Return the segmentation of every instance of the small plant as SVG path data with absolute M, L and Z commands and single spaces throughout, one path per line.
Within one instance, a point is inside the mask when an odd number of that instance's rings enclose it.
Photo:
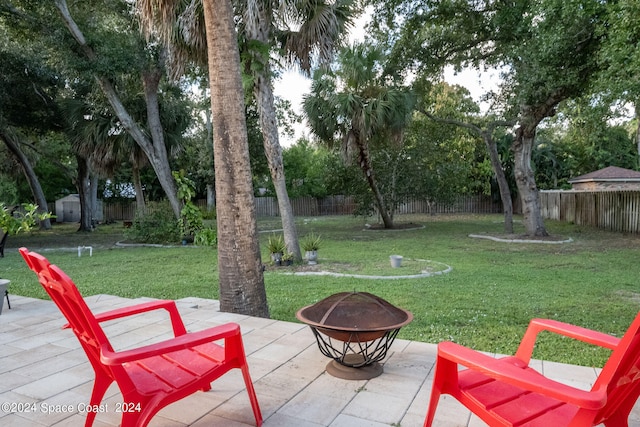
M 281 235 L 272 234 L 269 238 L 267 243 L 268 249 L 271 254 L 284 253 L 286 248 L 283 236 Z
M 29 231 L 40 221 L 53 217 L 53 215 L 49 213 L 37 213 L 38 206 L 33 204 L 22 204 L 23 210 L 14 209 L 10 209 L 5 206 L 4 203 L 0 203 L 0 230 L 10 235 L 14 235 L 20 233 Z
M 294 256 L 292 253 L 288 252 L 284 252 L 282 257 L 282 261 L 292 261 L 294 257 Z
M 302 239 L 301 245 L 304 250 L 308 252 L 312 251 L 316 251 L 320 248 L 322 240 L 320 235 L 318 235 L 312 232 L 304 237 L 303 241 Z
M 210 228 L 204 228 L 198 231 L 197 231 L 194 237 L 194 244 L 198 246 L 217 246 L 217 230 Z
M 172 174 L 176 182 L 178 197 L 182 200 L 183 204 L 181 211 L 181 216 L 179 220 L 179 226 L 183 239 L 186 237 L 194 237 L 197 232 L 203 229 L 203 216 L 202 212 L 192 201 L 192 199 L 195 195 L 195 183 L 187 177 L 184 171 L 177 172 L 173 171 Z

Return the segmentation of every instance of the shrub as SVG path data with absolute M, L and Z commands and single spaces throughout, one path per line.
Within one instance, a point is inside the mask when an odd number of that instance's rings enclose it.
M 180 241 L 181 237 L 180 227 L 176 219 L 170 206 L 167 202 L 149 202 L 144 212 L 137 211 L 136 215 L 131 227 L 125 231 L 125 237 L 129 240 L 141 243 L 153 243 L 157 244 L 176 243 Z
M 17 207 L 10 209 L 3 204 L 5 203 L 0 203 L 0 230 L 10 235 L 14 235 L 23 232 L 28 232 L 40 221 L 53 217 L 50 213 L 37 213 L 38 206 L 33 204 L 23 204 L 21 210 Z
M 200 246 L 217 246 L 217 230 L 210 228 L 204 228 L 198 231 L 197 231 L 194 237 L 194 244 Z

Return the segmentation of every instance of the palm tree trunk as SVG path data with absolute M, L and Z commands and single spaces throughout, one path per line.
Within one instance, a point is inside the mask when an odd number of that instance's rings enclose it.
M 207 41 L 214 137 L 215 181 L 216 189 L 218 237 L 218 263 L 221 310 L 261 317 L 269 317 L 259 244 L 248 147 L 237 37 L 234 26 L 234 16 L 230 0 L 210 0 L 203 3 Z
M 355 142 L 356 142 L 358 148 L 359 154 L 358 162 L 360 167 L 364 174 L 369 186 L 373 193 L 375 202 L 384 225 L 385 230 L 393 228 L 393 220 L 386 207 L 384 197 L 380 191 L 376 180 L 367 144 L 361 141 L 359 133 L 354 131 Z
M 283 164 L 282 151 L 279 141 L 276 112 L 273 93 L 269 60 L 258 53 L 254 53 L 253 61 L 259 62 L 260 66 L 254 74 L 255 81 L 253 90 L 257 105 L 264 148 L 276 194 L 283 230 L 285 244 L 289 253 L 293 254 L 295 260 L 302 259 L 295 223 L 295 219 L 288 194 Z M 268 36 L 271 24 L 271 18 L 264 4 L 258 3 L 256 7 L 257 19 L 248 19 L 249 23 L 246 30 L 248 39 L 258 41 L 264 44 L 269 44 Z
M 293 211 L 288 194 L 283 163 L 282 150 L 279 141 L 276 114 L 273 95 L 269 73 L 269 67 L 265 66 L 266 70 L 257 77 L 254 91 L 257 102 L 264 147 L 277 198 L 283 229 L 285 244 L 289 253 L 293 254 L 295 260 L 302 259 Z

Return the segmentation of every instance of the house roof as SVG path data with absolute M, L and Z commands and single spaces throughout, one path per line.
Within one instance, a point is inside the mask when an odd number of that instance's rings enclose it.
M 584 175 L 573 178 L 568 181 L 570 183 L 597 182 L 640 182 L 640 172 L 614 166 L 610 166 Z

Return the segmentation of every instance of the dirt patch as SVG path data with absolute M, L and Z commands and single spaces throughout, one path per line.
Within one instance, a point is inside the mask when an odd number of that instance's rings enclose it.
M 394 223 L 393 228 L 389 229 L 384 227 L 384 224 L 379 223 L 377 224 L 366 224 L 364 229 L 371 230 L 389 231 L 398 230 L 412 230 L 424 228 L 423 224 L 410 222 L 408 223 Z
M 631 301 L 637 304 L 640 304 L 640 293 L 638 293 L 630 291 L 623 290 L 619 290 L 615 292 L 616 295 Z

